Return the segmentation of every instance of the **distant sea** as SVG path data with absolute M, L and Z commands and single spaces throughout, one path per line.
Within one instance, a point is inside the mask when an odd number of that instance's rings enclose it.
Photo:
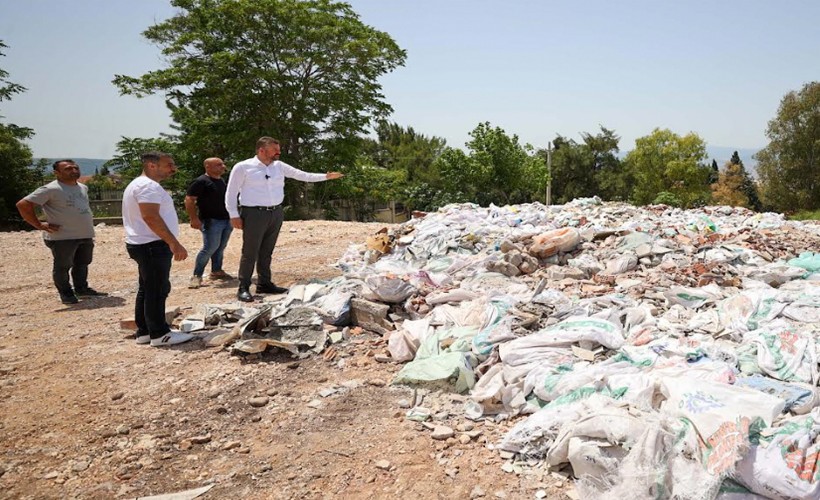
M 82 176 L 93 175 L 97 172 L 108 159 L 80 158 L 71 158 L 77 163 L 80 168 L 81 174 Z M 50 165 L 55 161 L 62 158 L 46 158 L 49 166 L 48 170 L 50 170 Z M 35 157 L 34 161 L 35 165 L 40 159 Z

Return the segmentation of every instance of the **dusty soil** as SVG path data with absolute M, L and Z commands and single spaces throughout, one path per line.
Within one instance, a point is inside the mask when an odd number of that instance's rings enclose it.
M 136 290 L 136 268 L 125 252 L 122 227 L 99 227 L 89 284 L 111 296 L 84 300 L 73 306 L 62 306 L 50 281 L 51 257 L 37 232 L 0 233 L 0 498 L 131 498 L 215 485 L 202 498 L 535 498 L 561 498 L 570 487 L 557 474 L 534 468 L 505 473 L 501 467 L 506 460 L 490 448 L 506 429 L 490 423 L 474 423 L 472 440 L 461 431 L 451 441 L 433 441 L 429 428 L 405 418 L 405 405 L 414 398 L 412 389 L 389 385 L 398 364 L 377 362 L 374 355 L 385 351 L 386 340 L 368 331 L 336 345 L 337 358 L 327 362 L 321 355 L 295 361 L 288 352 L 243 358 L 197 341 L 167 349 L 136 345 L 132 336 L 120 330 L 119 319 L 131 317 Z M 348 222 L 304 221 L 286 222 L 274 258 L 274 280 L 284 286 L 303 280 L 334 277 L 340 273 L 329 266 L 352 243 L 359 243 L 382 226 Z M 201 241 L 198 231 L 183 226 L 181 240 L 192 256 L 172 267 L 170 304 L 192 309 L 200 304 L 234 302 L 236 282 L 210 283 L 195 291 L 186 288 Z M 462 416 L 459 396 L 429 392 L 423 405 L 434 409 L 440 422 L 460 431 L 472 429 Z M 226 252 L 226 271 L 236 273 L 242 234 L 236 231 Z M 248 400 L 261 395 L 270 399 L 264 407 L 252 407 Z M 322 398 L 320 390 L 336 388 L 335 393 Z

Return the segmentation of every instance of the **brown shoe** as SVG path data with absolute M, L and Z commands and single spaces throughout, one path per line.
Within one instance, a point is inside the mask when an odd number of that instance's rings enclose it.
M 209 279 L 214 280 L 230 280 L 234 279 L 234 277 L 228 274 L 223 270 L 212 272 L 211 272 L 209 276 Z

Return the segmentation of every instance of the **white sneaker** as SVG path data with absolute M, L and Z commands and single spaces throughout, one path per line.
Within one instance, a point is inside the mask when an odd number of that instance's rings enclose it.
M 202 283 L 202 277 L 194 275 L 195 276 L 192 276 L 189 282 L 188 288 L 191 289 L 196 289 L 200 287 Z
M 151 339 L 149 344 L 153 347 L 164 347 L 183 343 L 191 340 L 195 337 L 189 334 L 171 330 L 166 334 L 159 338 Z
M 146 334 L 146 335 L 137 336 L 136 339 L 136 344 L 142 345 L 150 343 L 151 340 L 150 335 Z

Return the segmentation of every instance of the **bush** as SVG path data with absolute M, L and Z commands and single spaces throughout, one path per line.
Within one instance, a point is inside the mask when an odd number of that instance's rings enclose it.
M 676 196 L 672 193 L 665 191 L 661 191 L 656 197 L 653 201 L 653 204 L 662 204 L 671 206 L 676 207 L 681 207 L 683 204 L 681 200 Z

